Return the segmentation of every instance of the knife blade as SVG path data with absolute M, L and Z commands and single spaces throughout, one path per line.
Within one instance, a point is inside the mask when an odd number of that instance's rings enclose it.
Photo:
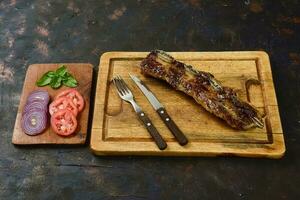
M 138 87 L 146 97 L 152 106 L 160 116 L 163 121 L 167 126 L 178 142 L 182 146 L 187 144 L 188 142 L 187 138 L 186 137 L 178 127 L 168 114 L 166 110 L 163 106 L 151 91 L 138 77 L 133 75 L 129 74 L 131 78 Z

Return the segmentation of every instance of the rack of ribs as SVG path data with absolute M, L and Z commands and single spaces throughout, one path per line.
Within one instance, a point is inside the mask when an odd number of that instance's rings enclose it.
M 160 50 L 153 50 L 141 63 L 141 71 L 142 73 L 165 81 L 175 89 L 181 91 L 194 98 L 195 101 L 207 110 L 207 111 L 224 120 L 233 128 L 244 130 L 256 127 L 263 128 L 264 126 L 262 116 L 256 108 L 248 103 L 240 99 L 232 88 L 223 86 L 221 84 L 211 73 L 196 70 L 192 67 L 176 60 L 165 52 Z

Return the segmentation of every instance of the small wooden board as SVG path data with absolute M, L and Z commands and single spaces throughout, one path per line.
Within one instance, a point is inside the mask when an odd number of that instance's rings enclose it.
M 20 99 L 20 103 L 16 119 L 15 126 L 12 139 L 12 143 L 18 145 L 46 144 L 84 144 L 86 140 L 87 134 L 88 121 L 90 102 L 90 95 L 92 80 L 93 67 L 91 64 L 83 63 L 60 63 L 58 64 L 36 64 L 30 65 L 27 71 L 22 94 Z M 41 87 L 37 87 L 35 83 L 44 73 L 51 70 L 53 71 L 63 64 L 66 66 L 69 72 L 75 77 L 78 82 L 78 87 L 75 88 L 83 95 L 85 101 L 85 105 L 84 109 L 77 118 L 78 122 L 78 128 L 76 132 L 72 136 L 66 137 L 62 137 L 58 135 L 51 129 L 50 124 L 44 132 L 36 136 L 29 136 L 25 134 L 22 130 L 21 125 L 21 115 L 29 93 L 37 89 L 40 89 L 48 91 L 52 101 L 56 94 L 65 89 L 68 88 L 64 86 L 56 90 L 53 89 L 49 86 Z
M 149 52 L 109 52 L 101 55 L 95 101 L 95 105 L 90 146 L 95 155 L 148 155 L 171 156 L 215 156 L 220 155 L 225 156 L 232 155 L 237 156 L 279 158 L 284 155 L 285 149 L 283 134 L 268 55 L 264 52 L 253 51 L 255 52 L 175 52 L 169 53 L 177 59 L 197 69 L 210 72 L 226 86 L 234 87 L 242 99 L 249 101 L 262 112 L 266 114 L 264 129 L 257 128 L 245 131 L 234 130 L 221 120 L 206 111 L 191 98 L 180 92 L 174 90 L 167 84 L 161 81 L 141 75 L 139 67 L 141 61 Z M 166 150 L 160 151 L 154 143 L 146 130 L 139 121 L 134 112 L 131 105 L 121 100 L 117 94 L 111 80 L 114 75 L 121 75 L 128 84 L 134 95 L 137 102 L 149 116 L 160 133 L 167 142 L 168 146 Z M 173 136 L 138 88 L 129 77 L 129 73 L 136 75 L 145 82 L 165 107 L 170 115 L 189 140 L 189 144 L 182 147 L 174 140 Z M 245 86 L 248 79 L 255 79 L 260 81 L 260 85 Z

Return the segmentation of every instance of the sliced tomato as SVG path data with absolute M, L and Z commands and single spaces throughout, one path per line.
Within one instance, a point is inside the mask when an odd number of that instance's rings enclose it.
M 69 89 L 65 90 L 60 93 L 56 96 L 56 98 L 65 97 L 70 98 L 72 101 L 76 106 L 79 112 L 81 112 L 83 110 L 84 106 L 84 100 L 81 94 L 75 89 Z
M 51 126 L 55 133 L 62 136 L 68 136 L 75 132 L 75 131 L 77 127 L 77 122 L 76 118 L 73 114 L 72 112 L 67 109 L 63 109 L 58 111 L 51 116 Z
M 78 112 L 78 110 L 77 108 L 71 100 L 71 99 L 65 97 L 61 97 L 56 99 L 49 105 L 49 111 L 50 115 L 52 115 L 60 110 L 67 109 L 72 112 L 74 116 L 77 116 Z

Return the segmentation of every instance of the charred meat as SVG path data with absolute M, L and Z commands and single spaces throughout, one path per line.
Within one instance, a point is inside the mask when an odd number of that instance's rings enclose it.
M 262 117 L 258 110 L 248 103 L 240 99 L 232 88 L 222 86 L 220 82 L 211 74 L 207 72 L 195 70 L 192 66 L 187 65 L 181 62 L 177 61 L 172 57 L 163 51 L 159 50 L 153 50 L 141 63 L 141 70 L 143 74 L 152 76 L 153 77 L 164 80 L 177 90 L 181 91 L 194 98 L 194 100 L 205 108 L 209 112 L 224 120 L 233 128 L 246 130 L 255 127 L 263 128 L 264 125 Z

